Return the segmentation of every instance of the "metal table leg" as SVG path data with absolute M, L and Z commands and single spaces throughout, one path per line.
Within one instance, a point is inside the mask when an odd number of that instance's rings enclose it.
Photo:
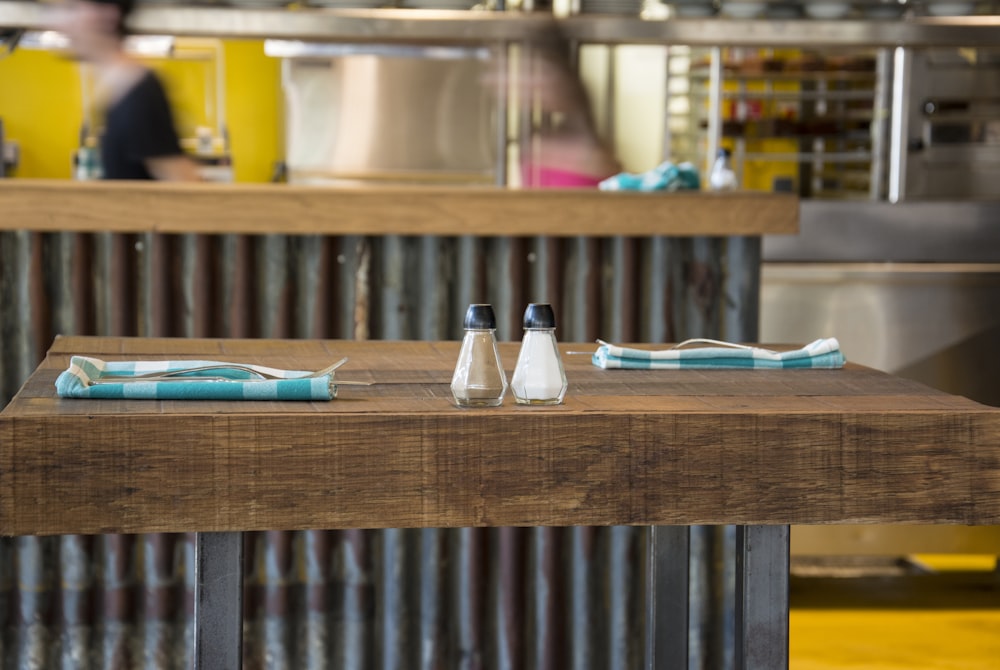
M 738 526 L 736 542 L 736 670 L 780 670 L 788 668 L 788 650 L 789 544 L 790 530 L 788 525 L 773 526 Z
M 690 530 L 688 526 L 655 526 L 648 529 L 647 568 L 648 579 L 647 596 L 646 670 L 688 670 L 689 578 Z
M 243 588 L 243 534 L 239 532 L 196 533 L 195 562 L 194 653 L 193 670 L 239 670 L 242 666 Z

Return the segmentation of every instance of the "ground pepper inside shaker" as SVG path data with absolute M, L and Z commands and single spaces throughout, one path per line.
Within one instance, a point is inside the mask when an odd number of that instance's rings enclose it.
M 532 303 L 526 309 L 524 317 L 524 337 L 511 383 L 511 389 L 517 404 L 550 405 L 562 403 L 567 389 L 567 382 L 555 335 L 555 319 L 551 305 L 544 303 Z
M 461 348 L 451 384 L 452 395 L 456 404 L 465 407 L 485 407 L 501 405 L 508 386 L 500 359 L 496 338 L 496 321 L 492 307 L 487 304 L 473 304 L 468 308 L 464 323 L 465 331 Z

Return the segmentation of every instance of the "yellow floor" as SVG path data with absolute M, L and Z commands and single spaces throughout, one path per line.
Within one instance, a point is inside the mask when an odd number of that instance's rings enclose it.
M 792 670 L 827 670 L 847 668 L 864 668 L 870 670 L 914 670 L 918 669 L 951 670 L 997 670 L 1000 666 L 1000 608 L 991 611 L 962 610 L 913 611 L 909 610 L 793 610 L 790 615 L 790 666 Z
M 790 666 L 792 670 L 829 670 L 847 668 L 863 668 L 867 670 L 1000 670 L 1000 574 L 988 571 L 992 560 L 926 558 L 919 564 L 932 566 L 936 574 L 919 576 L 872 578 L 793 578 L 790 620 Z

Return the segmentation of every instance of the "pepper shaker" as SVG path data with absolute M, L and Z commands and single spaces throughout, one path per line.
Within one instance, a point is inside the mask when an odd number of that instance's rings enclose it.
M 480 407 L 499 406 L 502 402 L 508 386 L 500 359 L 496 337 L 496 320 L 491 304 L 474 304 L 469 306 L 464 323 L 465 332 L 451 384 L 452 395 L 456 404 L 465 407 Z

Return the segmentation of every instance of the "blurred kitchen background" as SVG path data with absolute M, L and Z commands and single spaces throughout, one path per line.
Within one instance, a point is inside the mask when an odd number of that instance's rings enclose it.
M 257 183 L 524 185 L 523 166 L 546 161 L 544 136 L 566 120 L 544 107 L 531 87 L 536 39 L 558 48 L 586 91 L 593 129 L 626 171 L 643 172 L 665 160 L 693 162 L 706 175 L 719 147 L 729 148 L 742 189 L 798 193 L 801 200 L 801 234 L 763 240 L 758 340 L 765 342 L 804 342 L 835 335 L 849 359 L 995 406 L 1000 401 L 1000 131 L 1000 3 L 957 0 L 718 0 L 600 0 L 489 2 L 459 0 L 322 0 L 289 6 L 281 0 L 253 0 L 192 6 L 149 0 L 136 20 L 144 33 L 175 32 L 177 36 L 136 38 L 131 47 L 161 73 L 167 84 L 185 148 L 197 156 L 207 179 Z M 100 121 L 90 108 L 90 72 L 62 55 L 59 35 L 17 27 L 37 27 L 37 3 L 0 0 L 0 150 L 5 178 L 95 178 L 91 155 Z M 887 562 L 857 567 L 866 575 L 879 566 L 896 575 L 916 569 L 896 562 L 900 555 L 953 552 L 988 556 L 1000 553 L 1000 529 L 794 528 L 793 555 L 882 555 Z M 405 23 L 405 12 L 420 9 L 463 11 L 436 39 Z M 297 15 L 326 10 L 361 10 L 357 23 L 320 23 L 304 41 Z M 498 43 L 485 16 L 501 11 L 524 18 L 524 39 Z M 287 562 L 292 540 L 275 536 L 261 543 L 260 555 Z M 553 14 L 563 19 L 559 33 L 533 20 Z M 395 35 L 384 44 L 370 39 L 380 29 Z M 669 31 L 648 30 L 648 22 L 669 22 Z M 280 36 L 262 40 L 262 23 Z

